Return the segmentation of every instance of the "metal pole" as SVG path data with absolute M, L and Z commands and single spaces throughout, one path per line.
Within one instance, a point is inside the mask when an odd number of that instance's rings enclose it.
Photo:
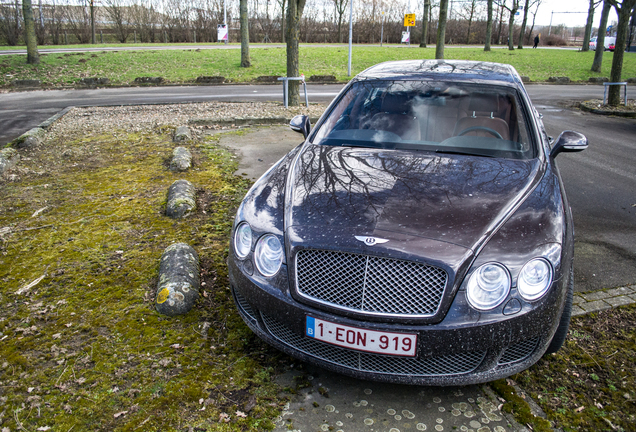
M 383 35 L 384 17 L 384 12 L 381 12 L 382 18 L 381 32 L 380 45 L 382 48 L 383 44 Z
M 352 54 L 352 22 L 353 0 L 349 0 L 350 2 L 350 13 L 349 34 L 349 49 L 348 68 L 348 76 L 351 76 Z
M 226 0 L 223 1 L 224 15 L 224 24 L 226 28 L 227 32 L 227 37 L 225 41 L 224 42 L 226 46 L 228 44 L 229 34 L 229 29 L 227 25 L 227 21 L 226 4 Z

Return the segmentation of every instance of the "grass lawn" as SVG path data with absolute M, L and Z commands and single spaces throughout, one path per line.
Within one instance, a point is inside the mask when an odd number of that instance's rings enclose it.
M 40 64 L 36 66 L 25 65 L 25 55 L 10 55 L 0 57 L 0 87 L 9 88 L 15 79 L 39 79 L 45 87 L 55 87 L 74 86 L 82 77 L 108 77 L 112 85 L 129 85 L 136 77 L 161 76 L 169 83 L 178 84 L 192 83 L 200 76 L 223 76 L 230 81 L 239 83 L 250 82 L 263 75 L 284 76 L 286 68 L 286 52 L 284 48 L 271 47 L 257 48 L 250 49 L 252 68 L 240 68 L 240 50 L 204 49 L 124 51 L 42 54 Z M 498 62 L 512 64 L 521 75 L 529 76 L 532 81 L 545 81 L 552 76 L 567 76 L 574 81 L 585 81 L 594 76 L 609 76 L 613 53 L 605 52 L 601 74 L 589 71 L 593 60 L 594 52 L 580 52 L 572 50 L 528 49 L 509 51 L 505 49 L 495 49 L 485 53 L 481 47 L 470 48 L 447 48 L 445 54 L 447 59 L 463 59 Z M 347 71 L 348 51 L 345 46 L 324 47 L 300 46 L 300 71 L 307 77 L 314 75 L 335 75 L 338 80 L 344 82 L 348 80 Z M 418 59 L 434 59 L 435 47 L 429 48 L 389 46 L 384 47 L 354 46 L 352 67 L 354 75 L 376 63 L 391 60 Z M 636 77 L 636 54 L 625 53 L 623 71 L 623 78 Z

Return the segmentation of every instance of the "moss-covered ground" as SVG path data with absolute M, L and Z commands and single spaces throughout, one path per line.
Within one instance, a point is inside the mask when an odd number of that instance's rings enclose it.
M 572 319 L 567 341 L 559 352 L 545 357 L 529 369 L 512 377 L 540 406 L 554 426 L 564 431 L 634 431 L 636 423 L 636 330 L 633 325 L 636 320 L 636 305 L 632 305 Z M 548 430 L 543 420 L 534 418 L 527 405 L 503 379 L 491 385 L 505 399 L 504 410 L 514 413 L 518 421 L 523 424 L 531 424 L 535 430 Z
M 281 408 L 276 386 L 270 381 L 270 374 L 288 359 L 255 338 L 237 315 L 228 290 L 226 260 L 229 233 L 235 209 L 250 184 L 232 174 L 237 167 L 233 156 L 216 145 L 219 136 L 188 143 L 195 156 L 195 168 L 179 175 L 166 169 L 174 147 L 169 127 L 150 132 L 134 134 L 116 130 L 102 135 L 85 136 L 81 134 L 50 140 L 33 151 L 21 151 L 22 161 L 11 181 L 0 180 L 0 427 L 10 430 L 99 431 L 245 430 L 268 429 Z M 202 281 L 201 298 L 188 314 L 171 319 L 158 314 L 153 308 L 159 258 L 165 248 L 177 240 L 190 243 L 201 257 Z M 198 212 L 182 220 L 173 220 L 163 215 L 168 185 L 182 177 L 197 185 Z

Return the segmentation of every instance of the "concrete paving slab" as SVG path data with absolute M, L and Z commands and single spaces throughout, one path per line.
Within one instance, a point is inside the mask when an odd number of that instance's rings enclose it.
M 290 431 L 333 431 L 337 432 L 378 431 L 398 432 L 411 431 L 461 431 L 500 432 L 517 430 L 506 418 L 493 401 L 482 391 L 480 386 L 452 387 L 444 388 L 400 385 L 370 382 L 350 378 L 315 367 L 308 367 L 307 371 L 292 370 L 276 379 L 281 386 L 293 388 L 301 384 L 302 389 L 296 394 L 276 422 L 276 432 Z
M 253 180 L 257 179 L 275 163 L 292 149 L 304 141 L 303 136 L 300 134 L 291 130 L 288 125 L 275 125 L 277 126 L 251 127 L 249 132 L 239 138 L 233 135 L 226 135 L 221 138 L 220 145 L 231 149 L 236 153 L 239 158 L 239 167 L 235 174 L 245 176 Z
M 598 300 L 594 301 L 582 304 L 579 306 L 581 307 L 588 313 L 594 312 L 611 308 L 611 305 L 602 300 Z
M 611 305 L 612 307 L 616 307 L 626 305 L 633 303 L 633 300 L 627 296 L 617 296 L 619 297 L 614 297 L 606 299 L 605 301 Z

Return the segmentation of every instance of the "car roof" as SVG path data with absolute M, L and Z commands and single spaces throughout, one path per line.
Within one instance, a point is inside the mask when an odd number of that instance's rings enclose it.
M 419 79 L 447 81 L 463 81 L 516 86 L 521 84 L 521 80 L 516 70 L 510 65 L 497 63 L 460 60 L 404 60 L 402 61 L 391 61 L 378 64 L 367 69 L 356 76 L 356 80 L 380 79 L 387 80 L 414 80 Z

